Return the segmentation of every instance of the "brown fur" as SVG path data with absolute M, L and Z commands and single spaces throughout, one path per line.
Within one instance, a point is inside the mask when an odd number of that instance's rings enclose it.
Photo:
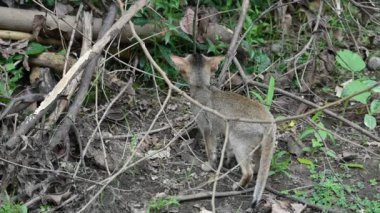
M 210 77 L 212 72 L 216 71 L 223 57 L 207 57 L 197 54 L 195 55 L 190 55 L 185 58 L 176 56 L 172 56 L 172 60 L 182 75 L 189 84 L 191 96 L 200 103 L 215 110 L 228 117 L 255 119 L 273 122 L 272 124 L 264 124 L 233 121 L 229 123 L 230 129 L 228 137 L 228 146 L 231 151 L 227 152 L 227 157 L 234 155 L 241 167 L 242 175 L 240 182 L 234 184 L 233 188 L 244 187 L 253 179 L 252 151 L 255 147 L 260 145 L 261 153 L 255 151 L 255 159 L 260 159 L 260 162 L 256 162 L 259 166 L 257 178 L 252 204 L 257 204 L 261 197 L 264 190 L 269 171 L 270 163 L 273 155 L 275 143 L 275 134 L 276 128 L 273 117 L 266 107 L 259 103 L 234 93 L 222 91 L 214 87 L 210 86 Z M 200 107 L 193 105 L 192 108 L 193 113 L 196 117 L 196 121 L 205 141 L 206 152 L 208 157 L 208 162 L 201 168 L 206 169 L 211 167 L 215 167 L 217 156 L 217 146 L 216 135 L 225 134 L 225 121 L 211 113 L 204 111 Z

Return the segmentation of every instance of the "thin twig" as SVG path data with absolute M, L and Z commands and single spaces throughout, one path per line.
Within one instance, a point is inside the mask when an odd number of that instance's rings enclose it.
M 234 31 L 233 36 L 230 43 L 228 51 L 226 55 L 225 61 L 222 68 L 218 81 L 218 87 L 221 87 L 224 83 L 224 81 L 227 69 L 230 65 L 233 58 L 235 57 L 237 49 L 238 49 L 239 45 L 238 41 L 240 33 L 243 27 L 243 26 L 246 16 L 249 6 L 249 0 L 243 0 L 241 8 L 241 13 L 239 17 L 239 19 Z
M 98 123 L 101 124 L 106 117 L 107 113 L 111 108 L 113 105 L 124 93 L 131 85 L 133 83 L 130 78 L 129 82 L 119 91 L 119 92 L 108 105 L 106 109 Z M 90 145 L 94 140 L 95 139 L 95 135 L 98 129 L 95 129 L 86 144 L 85 148 L 83 149 L 83 153 L 78 163 L 74 173 L 73 177 L 75 177 L 79 169 L 81 164 L 84 160 L 84 156 L 85 156 Z M 101 131 L 100 134 L 101 136 Z M 106 162 L 106 159 L 105 160 Z
M 77 12 L 76 18 L 75 21 L 71 35 L 70 40 L 68 45 L 67 50 L 65 57 L 65 61 L 63 71 L 63 76 L 66 72 L 68 62 L 68 60 L 70 53 L 71 49 L 74 39 L 75 34 L 77 30 L 77 26 L 79 21 L 79 18 L 83 8 L 83 4 L 81 3 Z
M 108 42 L 115 37 L 134 15 L 148 3 L 148 0 L 139 0 L 134 3 L 129 9 L 111 28 L 102 38 L 102 39 L 96 42 L 92 48 L 85 54 L 70 68 L 66 74 L 57 84 L 51 92 L 47 95 L 45 99 L 35 111 L 29 116 L 24 120 L 17 130 L 12 136 L 6 143 L 7 148 L 13 148 L 20 140 L 20 136 L 26 134 L 42 117 L 48 110 L 49 108 L 55 101 L 78 71 L 79 70 L 89 63 L 89 61 L 94 55 L 99 54 Z
M 223 165 L 224 157 L 226 151 L 229 138 L 229 130 L 230 132 L 229 122 L 227 121 L 225 121 L 225 126 L 226 124 L 225 131 L 225 137 L 222 150 L 221 153 L 221 155 L 218 167 L 216 172 L 215 177 L 219 177 L 221 169 Z M 216 189 L 218 178 L 215 178 L 213 185 L 211 202 L 212 208 L 212 212 L 214 213 L 216 212 L 215 201 L 215 197 Z
M 304 118 L 308 115 L 312 114 L 319 111 L 322 111 L 333 106 L 338 105 L 352 98 L 365 92 L 369 91 L 378 86 L 380 86 L 380 82 L 378 82 L 371 86 L 354 93 L 350 95 L 345 97 L 338 100 L 310 110 L 309 111 L 299 115 L 276 119 L 276 122 L 282 122 L 291 120 Z
M 103 136 L 101 137 L 105 140 L 117 140 L 130 138 L 136 135 L 137 134 L 127 134 L 125 135 L 117 135 L 107 136 Z M 148 132 L 146 131 L 138 133 L 137 133 L 138 136 L 142 136 L 146 134 L 152 134 L 160 132 L 171 128 L 171 126 L 170 125 L 166 125 L 160 128 L 155 129 Z M 100 135 L 96 135 L 95 137 L 96 139 L 100 138 Z
M 198 16 L 199 4 L 200 0 L 197 0 L 197 2 L 194 13 L 193 24 L 193 46 L 194 44 L 193 53 L 196 54 L 197 52 L 197 45 L 198 29 Z
M 184 202 L 198 200 L 207 199 L 213 196 L 213 195 L 218 198 L 225 197 L 233 196 L 250 193 L 254 191 L 254 187 L 252 187 L 240 191 L 236 191 L 216 192 L 214 193 L 211 191 L 206 191 L 195 194 L 185 195 L 176 195 L 175 198 L 180 202 Z M 270 187 L 266 186 L 265 189 L 270 192 L 276 195 L 296 202 L 304 204 L 313 209 L 321 211 L 326 211 L 330 213 L 335 213 L 338 211 L 334 209 L 327 209 L 321 206 L 315 205 L 316 204 L 311 204 L 304 200 L 290 196 L 282 194 L 282 193 Z
M 69 109 L 67 114 L 56 132 L 51 139 L 49 145 L 51 149 L 54 149 L 56 145 L 58 145 L 63 138 L 67 135 L 69 131 L 71 126 L 75 123 L 77 115 L 88 92 L 88 89 L 91 83 L 93 74 L 96 70 L 97 65 L 101 55 L 98 53 L 91 58 L 89 63 L 83 72 L 81 81 L 79 89 L 75 98 Z M 111 4 L 108 12 L 105 18 L 101 29 L 98 35 L 98 41 L 101 40 L 102 36 L 106 33 L 108 29 L 110 29 L 115 19 L 117 10 L 115 4 Z
M 83 211 L 95 200 L 112 181 L 129 168 L 134 165 L 135 165 L 140 162 L 145 158 L 138 160 L 135 162 L 131 163 L 136 154 L 136 153 L 138 149 L 146 138 L 147 134 L 142 138 L 133 152 L 120 169 L 114 174 L 103 181 L 104 184 L 90 199 L 78 212 L 82 212 Z M 156 115 L 150 126 L 148 130 L 148 132 L 152 129 L 157 120 L 159 116 L 162 112 L 167 104 L 171 96 L 171 91 L 173 91 L 169 88 L 168 94 L 163 104 L 163 106 Z M 158 152 L 151 155 L 149 156 L 152 156 L 164 150 L 160 149 Z
M 376 141 L 380 141 L 380 138 L 356 124 L 338 115 L 330 110 L 326 109 L 323 109 L 323 112 L 330 116 L 339 120 L 355 129 L 363 134 Z M 301 102 L 307 105 L 315 108 L 319 108 L 320 106 L 312 102 L 302 98 L 287 91 L 277 88 L 275 88 L 275 92 L 285 95 L 293 99 Z M 253 81 L 252 80 L 248 80 L 247 82 L 252 85 L 260 87 L 268 90 L 268 86 L 262 83 Z

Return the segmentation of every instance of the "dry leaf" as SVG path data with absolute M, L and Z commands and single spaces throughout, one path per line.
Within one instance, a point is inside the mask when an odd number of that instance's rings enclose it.
M 308 205 L 296 203 L 292 203 L 291 206 L 292 207 L 294 211 L 293 213 L 301 213 L 307 206 Z
M 63 18 L 69 13 L 73 11 L 73 7 L 71 5 L 67 4 L 63 4 L 59 2 L 56 2 L 55 7 L 55 13 L 58 18 Z
M 41 15 L 35 15 L 33 21 L 32 25 L 33 33 L 34 38 L 38 41 L 38 37 L 42 29 L 44 29 L 46 23 L 46 19 L 45 16 Z
M 184 17 L 182 18 L 180 22 L 180 26 L 182 30 L 183 31 L 188 34 L 192 35 L 193 33 L 193 29 L 194 11 L 190 8 L 188 7 L 186 10 Z

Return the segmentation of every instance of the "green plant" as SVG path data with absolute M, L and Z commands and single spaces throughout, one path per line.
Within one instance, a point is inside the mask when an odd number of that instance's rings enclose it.
M 313 122 L 317 122 L 316 126 L 312 127 L 306 127 L 301 133 L 299 138 L 301 141 L 306 139 L 308 136 L 311 140 L 311 148 L 307 147 L 305 151 L 314 151 L 319 149 L 324 146 L 323 140 L 324 142 L 326 139 L 330 139 L 333 143 L 335 143 L 335 139 L 333 135 L 328 131 L 326 129 L 321 121 L 318 121 L 321 114 L 321 112 L 317 112 L 312 118 Z M 328 152 L 328 154 L 332 154 L 334 153 Z
M 0 209 L 0 213 L 27 213 L 28 211 L 27 207 L 26 206 L 22 204 L 18 204 L 14 203 L 9 200 L 7 200 L 1 205 Z
M 264 97 L 260 94 L 254 90 L 251 90 L 250 93 L 250 95 L 255 97 L 257 101 L 263 104 L 264 103 L 265 103 Z
M 289 153 L 283 150 L 277 150 L 273 156 L 271 163 L 271 169 L 269 173 L 270 176 L 275 174 L 278 173 L 283 173 L 289 177 L 290 177 L 290 175 L 287 171 L 291 162 L 291 159 Z
M 282 192 L 286 194 L 294 193 L 294 196 L 304 199 L 308 200 L 308 202 L 328 208 L 338 207 L 352 210 L 356 212 L 378 212 L 380 209 L 380 202 L 373 200 L 368 199 L 367 197 L 363 198 L 359 197 L 356 193 L 362 191 L 365 187 L 365 183 L 359 182 L 355 185 L 347 185 L 343 184 L 344 180 L 352 178 L 350 174 L 345 174 L 345 175 L 334 173 L 329 170 L 319 171 L 315 170 L 316 168 L 315 166 L 314 169 L 310 170 L 311 173 L 310 178 L 315 182 L 313 185 L 313 190 L 301 191 L 303 190 L 286 190 Z M 315 164 L 307 159 L 303 164 L 309 164 L 309 168 Z
M 28 212 L 28 208 L 25 205 L 21 204 L 15 203 L 12 201 L 10 199 L 7 193 L 6 192 L 2 194 L 3 201 L 4 201 L 0 206 L 0 213 L 26 213 Z
M 369 103 L 369 99 L 371 95 L 371 92 L 376 93 L 380 93 L 380 86 L 372 89 L 372 90 L 353 97 L 351 99 L 359 102 L 363 104 L 367 105 L 367 114 L 365 114 L 363 123 L 370 129 L 374 129 L 377 125 L 376 119 L 373 115 L 380 113 L 380 100 L 374 100 Z M 352 81 L 343 88 L 342 95 L 344 97 L 348 96 L 364 89 L 372 86 L 376 84 L 376 81 L 370 80 L 355 80 L 353 81 Z
M 42 212 L 50 212 L 51 211 L 51 207 L 49 205 L 45 204 L 46 205 L 41 205 L 39 209 L 41 213 Z
M 162 209 L 171 206 L 179 207 L 181 205 L 175 197 L 161 197 L 163 198 L 158 198 L 150 202 L 148 206 L 147 213 L 149 213 L 161 210 Z
M 337 52 L 336 60 L 337 64 L 338 64 L 346 70 L 351 71 L 354 79 L 354 74 L 363 71 L 366 65 L 360 55 L 349 50 L 342 50 Z M 365 79 L 364 77 L 360 77 L 360 78 L 352 81 L 343 87 L 342 96 L 343 97 L 349 96 L 359 91 L 372 86 L 377 82 L 373 80 Z M 374 129 L 377 125 L 376 118 L 372 115 L 380 113 L 380 100 L 373 100 L 370 105 L 370 108 L 367 109 L 368 113 L 364 117 L 363 123 L 370 129 Z M 356 101 L 357 101 L 363 104 L 368 105 L 369 104 L 368 100 L 371 95 L 371 92 L 375 92 L 380 93 L 380 87 L 376 87 L 370 91 L 365 92 L 361 94 L 355 96 L 350 99 Z
M 377 186 L 378 184 L 377 180 L 375 179 L 370 179 L 369 181 L 371 186 Z
M 336 57 L 336 62 L 345 69 L 354 73 L 362 71 L 365 67 L 366 66 L 365 63 L 359 54 L 353 52 L 349 50 L 339 50 Z
M 13 92 L 19 85 L 20 80 L 24 77 L 24 68 L 25 67 L 21 66 L 24 62 L 26 56 L 35 56 L 45 51 L 46 51 L 47 47 L 35 42 L 30 42 L 26 48 L 26 50 L 22 49 L 17 49 L 17 47 L 12 47 L 15 49 L 9 50 L 12 54 L 6 57 L 0 54 L 0 65 L 3 65 L 5 69 L 0 79 L 0 96 L 9 97 Z
M 264 53 L 260 50 L 249 48 L 248 49 L 248 53 L 250 57 L 251 60 L 252 58 L 254 63 L 249 63 L 253 65 L 249 66 L 249 64 L 245 69 L 245 70 L 248 74 L 257 73 L 255 74 L 260 74 L 264 72 L 271 64 L 272 62 L 268 55 Z
M 250 95 L 255 97 L 258 101 L 268 107 L 270 107 L 274 98 L 275 80 L 272 76 L 271 76 L 268 87 L 268 91 L 266 97 L 265 97 L 254 90 L 252 90 L 250 91 Z
M 271 106 L 274 96 L 275 83 L 275 79 L 271 75 L 268 87 L 267 97 L 266 98 L 265 105 L 269 107 Z

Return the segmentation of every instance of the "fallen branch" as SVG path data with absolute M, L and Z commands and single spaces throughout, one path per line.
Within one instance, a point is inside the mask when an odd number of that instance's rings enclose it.
M 79 70 L 77 76 L 67 85 L 66 89 L 62 93 L 65 99 L 61 99 L 57 101 L 57 105 L 55 110 L 50 114 L 45 124 L 45 129 L 50 129 L 54 125 L 55 125 L 68 106 L 72 97 L 77 89 L 79 84 L 82 77 L 83 70 Z M 92 20 L 92 14 L 84 10 L 83 17 L 83 21 L 85 24 L 83 30 L 82 47 L 80 56 L 84 55 L 92 46 L 92 39 L 88 39 L 92 37 L 92 24 L 91 26 Z M 62 73 L 63 68 L 65 61 L 63 57 L 63 60 L 58 60 L 60 67 L 63 67 L 58 71 Z M 74 62 L 69 65 L 69 68 L 77 61 L 73 58 Z M 78 143 L 80 142 L 78 139 Z
M 102 39 L 96 42 L 92 48 L 81 57 L 79 59 L 68 71 L 62 78 L 54 88 L 47 96 L 45 99 L 35 111 L 35 112 L 26 118 L 22 123 L 17 130 L 7 142 L 6 144 L 7 148 L 13 148 L 20 140 L 20 136 L 26 134 L 42 117 L 46 113 L 49 108 L 55 101 L 78 71 L 84 68 L 89 62 L 91 58 L 92 58 L 101 52 L 107 43 L 109 43 L 122 29 L 133 16 L 141 9 L 147 4 L 148 0 L 141 0 L 133 4 L 129 9 L 111 28 L 102 38 Z
M 240 33 L 243 27 L 243 26 L 249 6 L 249 0 L 243 0 L 242 7 L 238 22 L 235 28 L 233 35 L 233 37 L 230 43 L 228 51 L 225 57 L 224 63 L 219 76 L 218 83 L 218 87 L 221 87 L 224 83 L 224 81 L 227 69 L 229 68 L 233 58 L 235 57 L 237 49 L 238 49 L 239 45 L 238 41 Z
M 330 212 L 331 213 L 340 212 L 339 210 L 335 209 L 329 209 L 313 204 L 308 203 L 307 201 L 290 196 L 285 195 L 278 191 L 270 187 L 266 186 L 265 189 L 270 192 L 276 195 L 293 201 L 296 202 L 304 204 L 313 209 L 320 211 Z M 206 192 L 201 192 L 196 194 L 186 195 L 177 195 L 173 197 L 180 202 L 184 202 L 196 200 L 208 199 L 212 197 L 213 193 L 214 192 L 208 191 L 204 191 Z M 215 192 L 214 196 L 217 198 L 233 196 L 250 193 L 254 191 L 254 187 L 243 190 L 239 191 L 237 191 Z
M 0 7 L 0 29 L 14 31 L 19 31 L 19 33 L 29 33 L 33 32 L 33 20 L 35 15 L 41 15 L 45 16 L 45 12 L 34 10 L 28 10 L 4 7 Z M 75 16 L 66 16 L 60 19 L 53 14 L 49 13 L 46 18 L 46 26 L 52 30 L 59 28 L 64 34 L 65 39 L 69 39 L 75 22 Z M 228 44 L 232 38 L 232 32 L 224 26 L 217 24 L 212 24 L 208 27 L 207 34 L 204 36 L 214 42 L 219 42 L 219 39 Z M 144 25 L 135 27 L 137 34 L 142 37 L 147 37 L 155 34 L 158 36 L 163 36 L 169 29 L 160 27 L 155 24 L 146 24 Z M 122 28 L 120 40 L 121 43 L 130 43 L 130 38 L 133 36 L 129 25 L 124 25 Z M 102 25 L 102 19 L 98 18 L 94 18 L 93 23 L 93 36 L 97 37 Z M 75 37 L 79 39 L 81 35 L 79 30 L 83 28 L 83 22 L 79 22 L 76 30 Z M 61 44 L 60 41 L 52 39 L 42 39 L 43 43 L 55 42 L 50 44 Z M 26 36 L 34 39 L 32 34 L 25 34 L 22 36 Z M 8 36 L 3 39 L 13 39 L 18 40 L 14 37 L 10 37 Z M 58 36 L 54 34 L 48 36 Z M 179 27 L 178 23 L 174 24 Z
M 5 40 L 25 40 L 34 41 L 36 40 L 35 35 L 34 37 L 32 33 L 19 32 L 19 31 L 4 30 L 0 30 L 0 39 Z M 62 44 L 60 40 L 49 38 L 39 38 L 38 41 L 39 43 L 46 44 L 60 45 Z
M 93 74 L 95 71 L 99 60 L 101 55 L 99 53 L 94 55 L 84 71 L 82 77 L 82 81 L 81 81 L 79 90 L 74 100 L 69 109 L 67 114 L 56 132 L 52 138 L 49 145 L 50 149 L 54 149 L 56 145 L 60 143 L 61 139 L 68 137 L 68 134 L 71 126 L 76 120 L 77 115 L 84 100 L 88 91 L 92 78 Z M 116 7 L 113 3 L 109 8 L 109 12 L 105 18 L 102 28 L 99 34 L 98 42 L 102 37 L 112 25 L 116 16 Z

